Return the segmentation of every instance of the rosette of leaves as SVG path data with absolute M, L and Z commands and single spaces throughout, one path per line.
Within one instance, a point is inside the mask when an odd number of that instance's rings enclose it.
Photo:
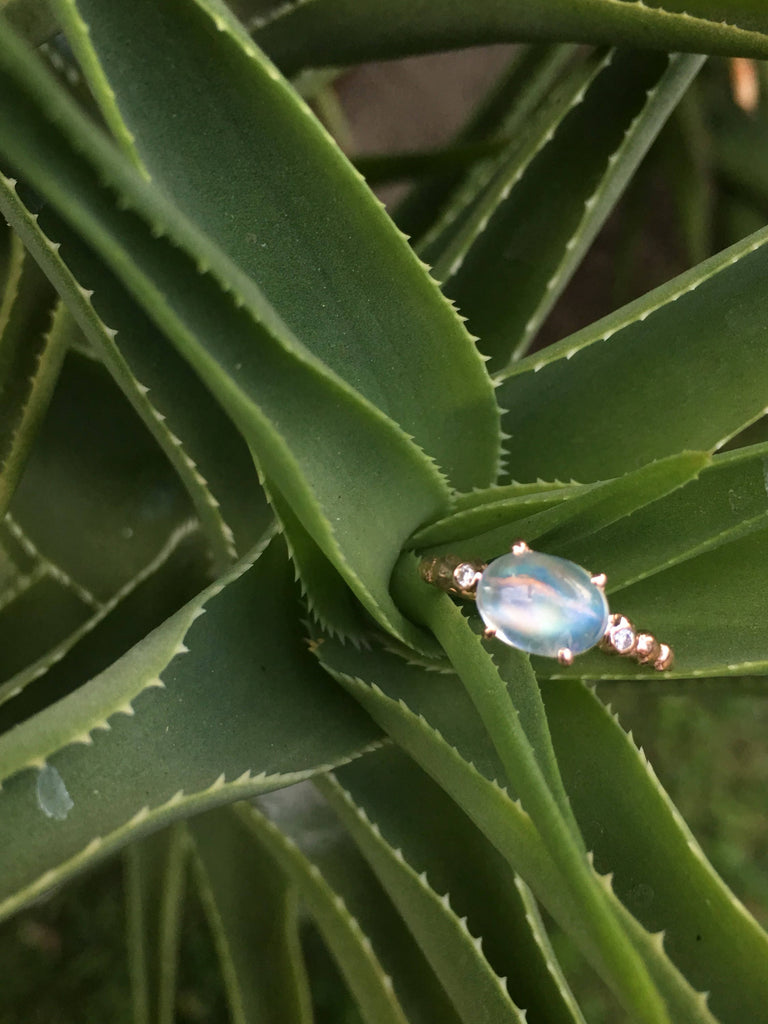
M 768 672 L 768 505 L 765 444 L 725 446 L 768 407 L 768 231 L 755 233 L 578 333 L 532 353 L 539 329 L 654 140 L 685 96 L 707 53 L 768 57 L 768 17 L 757 3 L 519 2 L 462 4 L 367 0 L 223 3 L 218 0 L 51 0 L 48 5 L 10 0 L 0 27 L 0 280 L 1 475 L 0 914 L 6 918 L 113 852 L 125 847 L 135 1021 L 172 1021 L 180 923 L 187 873 L 209 917 L 233 1021 L 310 1022 L 313 1011 L 298 934 L 306 914 L 315 922 L 365 1022 L 582 1022 L 540 910 L 568 934 L 635 1022 L 756 1022 L 768 1006 L 768 941 L 712 868 L 644 757 L 588 684 L 606 678 L 647 684 L 647 669 L 594 652 L 567 669 L 482 640 L 473 615 L 418 578 L 419 557 L 444 552 L 489 559 L 519 537 L 607 574 L 613 604 L 677 648 L 672 681 L 732 676 L 734 687 Z M 461 161 L 438 163 L 397 212 L 397 226 L 288 80 L 302 71 L 499 40 L 525 42 L 498 88 L 456 142 Z

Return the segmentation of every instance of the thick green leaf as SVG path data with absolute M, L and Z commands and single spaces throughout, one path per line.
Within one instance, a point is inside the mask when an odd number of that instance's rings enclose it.
M 447 895 L 454 912 L 466 919 L 468 931 L 482 940 L 482 952 L 497 975 L 506 979 L 506 988 L 515 1003 L 526 1010 L 531 1020 L 545 1020 L 549 1023 L 583 1021 L 580 1013 L 559 969 L 535 910 L 531 913 L 532 899 L 522 897 L 525 886 L 499 854 L 452 801 L 403 752 L 387 747 L 333 773 L 345 792 L 381 834 L 382 839 L 399 852 L 417 872 L 426 872 L 429 886 L 438 893 Z
M 183 833 L 179 826 L 174 826 L 153 836 L 131 845 L 125 853 L 125 885 L 128 950 L 132 995 L 134 1024 L 173 1024 L 175 1017 L 176 980 L 181 934 L 187 860 Z
M 185 362 L 165 340 L 156 327 L 108 269 L 49 207 L 34 217 L 13 188 L 0 178 L 3 210 L 47 276 L 61 294 L 92 347 L 167 456 L 187 490 L 211 544 L 219 567 L 231 561 L 233 542 L 246 551 L 267 527 L 270 515 L 259 489 L 250 454 L 230 419 Z M 62 242 L 67 263 L 59 255 Z
M 508 684 L 452 599 L 420 580 L 413 564 L 398 572 L 397 583 L 408 610 L 429 626 L 450 659 L 477 710 L 504 767 L 506 777 L 511 780 L 553 860 L 571 888 L 573 897 L 582 910 L 584 930 L 602 954 L 608 981 L 627 1010 L 636 1014 L 639 1020 L 665 1022 L 670 1020 L 660 993 L 587 863 L 583 841 L 558 777 L 556 787 L 551 783 L 557 768 L 553 758 L 551 770 L 546 774 L 509 691 Z M 527 658 L 516 651 L 513 666 L 516 687 L 531 705 L 541 704 L 538 685 Z
M 601 975 L 607 977 L 601 950 L 592 944 L 585 930 L 583 914 L 543 844 L 528 815 L 503 787 L 505 776 L 483 726 L 467 694 L 454 676 L 429 672 L 376 649 L 361 653 L 329 641 L 316 649 L 325 666 L 409 755 L 445 789 L 531 887 L 535 895 L 569 934 Z M 674 1020 L 715 1024 L 703 998 L 688 985 L 664 953 L 658 939 L 643 929 L 606 886 L 606 894 L 664 997 Z
M 763 613 L 764 537 L 768 521 L 768 495 L 766 491 L 766 462 L 768 445 L 760 444 L 718 456 L 697 480 L 636 512 L 631 517 L 575 541 L 553 544 L 552 551 L 607 573 L 612 606 L 675 648 L 676 662 L 671 673 L 677 677 L 765 673 L 768 657 L 758 622 Z M 590 652 L 579 658 L 572 670 L 565 670 L 545 659 L 537 659 L 537 671 L 544 676 L 580 676 L 592 678 L 649 678 L 649 670 L 630 661 Z
M 768 973 L 764 970 L 768 951 L 768 937 L 717 875 L 656 778 L 642 750 L 638 751 L 605 706 L 579 682 L 546 684 L 544 696 L 558 756 L 574 808 L 599 871 L 611 871 L 614 892 L 651 932 L 663 931 L 666 952 L 696 987 L 709 992 L 709 1008 L 725 1024 L 759 1020 L 768 1001 Z
M 0 805 L 5 837 L 0 853 L 0 916 L 5 916 L 97 859 L 168 822 L 212 806 L 288 784 L 356 755 L 377 736 L 375 728 L 316 665 L 304 646 L 296 614 L 297 597 L 283 545 L 276 539 L 251 567 L 252 556 L 202 594 L 94 680 L 0 738 Z
M 375 824 L 333 778 L 318 779 L 318 786 L 351 834 L 418 941 L 425 955 L 448 992 L 465 1024 L 523 1024 L 525 1016 L 510 998 L 503 980 L 494 972 L 483 954 L 481 942 L 471 934 L 465 919 L 461 919 L 451 905 L 449 894 L 439 894 L 424 873 L 419 874 L 398 849 L 389 845 Z
M 260 289 L 295 337 L 408 432 L 433 457 L 459 490 L 489 484 L 496 475 L 499 439 L 497 410 L 488 376 L 464 328 L 360 178 L 291 89 L 281 80 L 219 0 L 137 0 L 128 7 L 89 0 L 55 0 L 54 4 L 116 136 L 124 139 L 150 175 Z M 169 81 L 167 64 L 156 59 L 172 42 L 174 46 L 173 78 Z M 424 402 L 423 381 L 429 378 L 431 399 Z M 221 187 L 221 168 L 226 167 L 226 189 Z
M 593 565 L 608 576 L 607 591 L 613 594 L 648 576 L 752 532 L 768 526 L 768 444 L 760 444 L 715 456 L 711 466 L 703 468 L 698 478 L 627 516 L 584 537 L 555 539 L 551 546 L 554 553 L 562 554 L 582 564 Z
M 0 518 L 7 510 L 56 385 L 68 342 L 69 326 L 63 307 L 54 305 L 49 285 L 37 267 L 29 258 L 24 259 L 11 251 L 9 263 L 9 278 L 0 303 Z
M 314 0 L 281 8 L 282 16 L 270 18 L 262 27 L 255 26 L 256 39 L 288 74 L 304 66 L 336 66 L 481 44 L 553 39 L 587 42 L 617 43 L 670 50 L 738 54 L 765 58 L 768 54 L 768 15 L 759 0 L 738 0 L 729 4 L 726 12 L 717 0 L 688 0 L 684 3 L 635 3 L 622 0 L 537 0 L 478 0 L 470 9 L 458 0 L 427 0 L 415 7 L 409 0 Z
M 468 321 L 469 329 L 479 337 L 481 350 L 492 357 L 488 367 L 495 370 L 524 354 L 670 113 L 703 63 L 702 57 L 614 50 L 589 82 L 580 86 L 564 115 L 545 128 L 547 141 L 522 168 L 515 150 L 508 161 L 501 161 L 497 173 L 476 202 L 461 237 L 453 239 L 435 262 L 437 276 Z M 563 186 L 563 167 L 568 173 Z
M 697 476 L 711 461 L 705 452 L 684 452 L 650 464 L 616 479 L 581 488 L 570 488 L 566 491 L 547 491 L 500 501 L 458 512 L 418 532 L 408 546 L 423 548 L 438 544 L 438 551 L 458 547 L 462 557 L 490 559 L 504 552 L 517 540 L 542 541 L 547 547 L 578 538 L 615 523 L 620 523 L 638 509 L 681 487 Z M 537 508 L 539 502 L 546 507 Z
M 251 805 L 241 805 L 238 809 L 242 819 L 254 837 L 272 856 L 298 887 L 303 901 L 319 928 L 350 990 L 357 1002 L 365 1024 L 409 1024 L 393 987 L 392 979 L 387 975 L 369 940 L 339 894 L 333 890 L 321 873 L 295 844 L 266 816 Z
M 61 698 L 104 670 L 195 595 L 209 580 L 209 554 L 198 531 L 192 526 L 174 531 L 153 560 L 111 598 L 95 610 L 73 603 L 79 614 L 72 616 L 62 613 L 77 594 L 43 564 L 38 568 L 39 580 L 22 593 L 30 595 L 25 602 L 20 594 L 13 603 L 2 610 L 0 622 L 7 637 L 2 664 L 5 672 L 17 668 L 0 686 L 0 705 L 0 724 L 0 732 L 9 728 Z
M 290 884 L 279 862 L 254 841 L 240 819 L 228 808 L 221 808 L 190 820 L 186 827 L 193 851 L 198 887 L 218 952 L 233 1024 L 285 1024 L 311 1024 L 312 1017 L 310 995 L 300 947 L 298 911 L 295 887 Z
M 431 228 L 419 242 L 419 252 L 434 266 L 436 275 L 445 288 L 455 274 L 459 272 L 469 250 L 483 236 L 499 206 L 519 183 L 530 165 L 550 141 L 561 123 L 573 109 L 582 103 L 589 84 L 611 61 L 611 52 L 601 49 L 583 55 L 582 59 L 573 59 L 564 73 L 553 81 L 547 95 L 515 128 L 504 151 L 493 161 L 488 161 L 471 174 L 453 196 Z M 498 261 L 493 259 L 493 272 L 498 273 Z
M 346 830 L 312 783 L 308 782 L 259 797 L 259 807 L 288 840 L 295 845 L 336 895 L 369 941 L 384 971 L 391 979 L 394 992 L 410 1024 L 432 1024 L 436 1021 L 459 1024 L 460 1019 L 452 1003 L 403 920 Z
M 582 331 L 516 364 L 498 389 L 500 403 L 509 410 L 502 423 L 511 436 L 507 444 L 508 471 L 513 479 L 575 477 L 583 481 L 605 479 L 687 448 L 715 449 L 762 414 L 768 404 L 768 356 L 763 326 L 768 315 L 768 293 L 764 286 L 768 265 L 768 232 L 761 231 Z M 648 386 L 638 387 L 639 376 Z
M 675 649 L 675 663 L 669 674 L 678 678 L 768 674 L 768 650 L 763 623 L 768 612 L 768 589 L 765 585 L 765 571 L 768 564 L 768 529 L 764 526 L 745 537 L 707 551 L 623 589 L 614 602 L 615 610 L 623 612 L 642 630 L 650 632 Z M 649 670 L 623 658 L 607 657 L 594 650 L 578 658 L 575 674 L 590 679 L 635 677 L 648 678 Z M 573 675 L 573 670 L 559 670 L 557 665 L 542 666 L 542 673 L 550 676 Z
M 492 149 L 489 156 L 500 155 L 525 128 L 532 115 L 545 101 L 564 69 L 573 58 L 576 48 L 568 45 L 520 46 L 514 54 L 509 68 L 494 85 L 486 97 L 457 135 L 447 152 L 474 154 L 474 161 L 478 161 L 465 176 L 458 169 L 447 168 L 417 184 L 392 213 L 396 223 L 415 240 L 417 251 L 427 242 L 447 214 L 458 206 L 467 206 L 468 197 L 475 196 L 492 171 L 492 160 L 479 160 L 483 147 Z
M 52 575 L 72 580 L 95 611 L 154 560 L 172 532 L 191 520 L 191 507 L 183 490 L 152 438 L 99 364 L 72 351 L 67 356 L 58 384 L 10 509 L 34 564 L 49 563 Z
M 388 582 L 394 559 L 408 533 L 445 503 L 446 485 L 434 466 L 394 423 L 326 368 L 288 333 L 251 281 L 167 201 L 163 193 L 149 187 L 79 115 L 8 33 L 0 58 L 9 73 L 0 94 L 0 123 L 10 118 L 10 133 L 2 136 L 2 144 L 70 219 L 76 222 L 145 304 L 224 405 L 258 454 L 261 470 L 280 487 L 302 523 L 374 616 L 393 632 L 417 646 L 424 641 L 402 617 L 389 596 Z M 116 207 L 100 178 L 117 181 L 123 207 L 131 201 L 144 210 L 151 226 Z M 201 265 L 217 268 L 207 275 L 177 246 L 157 237 L 171 220 L 175 237 L 188 245 Z M 78 141 L 76 153 L 46 118 L 55 110 L 56 120 Z M 85 149 L 98 164 L 98 176 L 79 154 Z M 237 295 L 223 294 L 216 280 L 226 280 Z M 34 105 L 42 101 L 46 115 Z M 27 89 L 39 100 L 31 103 Z

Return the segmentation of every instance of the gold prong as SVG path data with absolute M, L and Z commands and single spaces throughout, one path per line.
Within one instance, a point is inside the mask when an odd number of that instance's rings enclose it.
M 483 631 L 483 637 L 486 639 L 491 639 L 495 638 L 497 634 L 497 630 L 495 628 L 487 626 Z
M 524 555 L 530 551 L 528 544 L 523 540 L 519 540 L 511 545 L 511 553 L 516 556 Z
M 599 573 L 591 576 L 591 583 L 595 586 L 599 588 L 600 590 L 604 590 L 607 582 L 607 577 L 605 573 Z
M 671 648 L 666 644 L 661 643 L 660 646 L 660 652 L 654 663 L 654 669 L 658 671 L 665 671 L 671 668 L 674 662 L 674 654 Z
M 557 655 L 557 659 L 560 664 L 566 666 L 572 665 L 574 660 L 574 654 L 570 648 L 565 647 L 558 650 Z
M 645 633 L 641 633 L 637 635 L 637 640 L 635 658 L 641 664 L 647 664 L 651 662 L 655 662 L 661 653 L 661 645 L 652 634 Z

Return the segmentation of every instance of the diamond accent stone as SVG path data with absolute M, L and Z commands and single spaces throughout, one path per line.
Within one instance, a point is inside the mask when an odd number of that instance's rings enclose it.
M 475 584 L 477 575 L 477 569 L 471 563 L 460 563 L 454 570 L 453 576 L 457 586 L 463 590 L 472 590 Z
M 615 630 L 611 631 L 610 636 L 611 643 L 615 650 L 620 654 L 628 652 L 631 649 L 635 639 L 635 634 L 629 627 L 622 627 Z

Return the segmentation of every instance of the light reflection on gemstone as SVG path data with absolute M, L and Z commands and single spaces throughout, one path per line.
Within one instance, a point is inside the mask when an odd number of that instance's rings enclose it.
M 592 647 L 602 638 L 608 624 L 609 612 L 607 602 L 602 590 L 593 584 L 589 573 L 581 567 L 562 558 L 533 551 L 529 551 L 519 555 L 507 554 L 490 563 L 485 569 L 477 586 L 477 608 L 486 625 L 496 631 L 497 637 L 510 645 L 534 654 L 555 658 L 561 649 L 568 648 L 576 655 Z

